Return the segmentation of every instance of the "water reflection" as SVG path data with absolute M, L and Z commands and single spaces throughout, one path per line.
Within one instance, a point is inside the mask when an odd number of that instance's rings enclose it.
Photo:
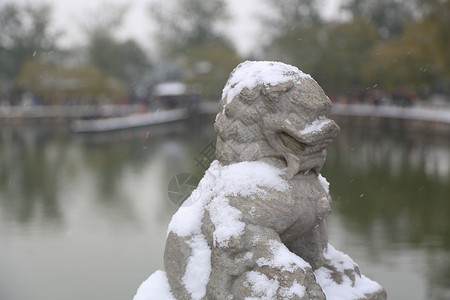
M 77 299 L 81 298 L 118 299 L 131 298 L 138 284 L 153 271 L 162 267 L 162 254 L 167 225 L 176 208 L 167 198 L 167 185 L 172 177 L 184 171 L 202 177 L 204 170 L 194 161 L 200 151 L 216 138 L 212 128 L 213 118 L 203 118 L 187 122 L 103 135 L 71 135 L 65 127 L 0 127 L 0 286 L 0 298 L 15 299 Z M 378 129 L 368 128 L 367 124 L 342 119 L 338 121 L 342 129 L 340 136 L 331 147 L 323 173 L 330 182 L 334 205 L 328 224 L 331 241 L 354 257 L 366 274 L 380 281 L 387 289 L 391 299 L 448 299 L 450 291 L 450 184 L 450 141 L 442 136 L 413 133 L 385 124 Z M 74 288 L 73 281 L 85 289 L 71 295 Z M 417 290 L 410 288 L 412 282 Z
M 140 282 L 153 270 L 162 267 L 162 255 L 167 224 L 177 208 L 167 200 L 167 186 L 169 179 L 180 172 L 192 170 L 202 176 L 201 171 L 195 165 L 193 157 L 215 134 L 211 131 L 213 119 L 201 119 L 202 124 L 208 123 L 208 132 L 203 132 L 197 120 L 160 127 L 151 127 L 136 131 L 122 132 L 105 135 L 71 135 L 67 128 L 41 127 L 0 127 L 0 299 L 18 300 L 39 299 L 78 299 L 82 298 L 115 299 L 131 298 Z
M 124 196 L 121 192 L 121 184 L 128 173 L 140 174 L 157 165 L 164 166 L 161 176 L 166 182 L 178 172 L 190 171 L 201 177 L 203 170 L 197 167 L 193 158 L 202 146 L 214 138 L 214 134 L 197 131 L 208 126 L 200 126 L 195 120 L 188 123 L 177 123 L 166 126 L 145 128 L 129 131 L 71 136 L 67 130 L 55 130 L 51 128 L 33 127 L 5 127 L 0 130 L 0 194 L 1 208 L 5 218 L 12 222 L 31 223 L 38 217 L 53 223 L 63 218 L 64 211 L 60 207 L 60 201 L 64 201 L 64 194 L 62 188 L 75 188 L 74 182 L 85 176 L 95 188 L 95 194 L 91 197 L 102 208 L 116 208 L 122 215 L 127 210 Z M 211 122 L 208 127 L 212 128 L 211 119 L 203 119 L 202 122 Z M 127 218 L 133 215 L 127 214 Z
M 58 183 L 62 169 L 58 167 L 67 160 L 66 153 L 67 147 L 59 138 L 31 128 L 25 132 L 12 128 L 3 128 L 1 132 L 0 157 L 0 189 L 1 193 L 0 202 L 4 213 L 3 217 L 12 220 L 26 223 L 30 222 L 36 217 L 40 216 L 44 219 L 49 219 L 57 223 L 61 213 L 58 201 Z
M 333 214 L 337 213 L 346 231 L 359 235 L 373 259 L 379 263 L 387 262 L 386 256 L 391 255 L 394 262 L 396 256 L 400 261 L 404 255 L 411 255 L 416 250 L 424 250 L 423 256 L 424 261 L 412 260 L 410 264 L 423 268 L 428 277 L 428 286 L 424 292 L 427 299 L 448 299 L 450 291 L 450 217 L 450 153 L 450 141 L 445 137 L 413 133 L 386 125 L 380 131 L 368 127 L 369 123 L 363 126 L 341 119 L 342 132 L 335 144 L 330 148 L 327 163 L 323 172 L 332 184 L 331 191 L 334 201 Z M 411 299 L 404 296 L 409 292 L 394 290 L 392 282 L 387 282 L 388 291 L 393 299 Z
M 368 237 L 378 221 L 386 235 L 381 239 L 387 242 L 387 247 L 394 247 L 398 244 L 406 243 L 417 246 L 438 247 L 450 248 L 450 220 L 449 216 L 450 208 L 450 185 L 448 184 L 450 176 L 450 141 L 441 138 L 390 130 L 379 131 L 353 127 L 353 130 L 344 129 L 334 146 L 330 149 L 327 163 L 324 171 L 333 187 L 332 192 L 336 203 L 335 208 L 344 218 L 346 224 L 362 234 Z

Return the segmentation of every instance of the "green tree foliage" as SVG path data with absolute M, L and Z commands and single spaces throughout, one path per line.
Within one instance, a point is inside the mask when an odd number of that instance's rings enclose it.
M 162 54 L 172 58 L 182 55 L 185 50 L 191 47 L 214 45 L 227 48 L 232 48 L 231 43 L 224 35 L 219 26 L 226 22 L 229 18 L 224 0 L 211 0 L 207 1 L 199 0 L 176 0 L 171 2 L 160 2 L 156 3 L 150 7 L 151 16 L 155 19 L 157 26 L 156 37 Z
M 390 37 L 399 37 L 403 32 L 405 23 L 414 17 L 414 13 L 417 9 L 416 0 L 379 0 L 375 1 L 371 0 L 348 0 L 344 5 L 344 9 L 351 13 L 352 17 L 363 19 L 371 23 L 377 28 L 379 36 L 383 39 L 386 39 Z
M 450 5 L 450 1 L 435 1 L 434 6 L 430 6 L 426 3 L 423 11 L 425 12 L 423 16 L 416 20 L 412 19 L 404 23 L 404 32 L 401 38 L 379 43 L 374 47 L 370 56 L 363 75 L 367 80 L 374 81 L 378 80 L 385 89 L 391 90 L 397 86 L 403 86 L 412 85 L 418 87 L 427 87 L 442 92 L 442 88 L 449 84 L 450 78 L 450 58 L 448 54 L 450 47 L 450 28 L 449 30 Z
M 268 4 L 273 8 L 273 15 L 264 19 L 265 28 L 272 37 L 269 43 L 264 46 L 265 58 L 271 60 L 280 60 L 298 66 L 302 71 L 313 74 L 315 77 L 319 76 L 320 66 L 323 59 L 326 48 L 327 38 L 328 34 L 325 29 L 325 21 L 321 18 L 319 7 L 317 1 L 313 0 L 292 0 L 284 1 L 268 0 Z
M 450 67 L 448 51 L 450 47 L 449 0 L 420 0 L 408 1 L 394 0 L 372 1 L 347 1 L 343 7 L 349 18 L 329 21 L 320 18 L 317 0 L 289 0 L 285 6 L 277 7 L 275 0 L 267 0 L 273 7 L 276 14 L 272 21 L 266 22 L 267 28 L 272 33 L 272 40 L 264 48 L 264 58 L 285 61 L 295 65 L 304 71 L 311 74 L 329 93 L 365 92 L 367 88 L 376 86 L 389 93 L 398 87 L 411 87 L 417 90 L 424 88 L 433 92 L 447 92 L 450 84 Z M 298 11 L 308 13 L 302 18 Z M 310 7 L 306 10 L 305 5 Z
M 276 60 L 282 60 L 297 66 L 304 72 L 312 74 L 316 80 L 318 80 L 323 87 L 330 91 L 342 93 L 347 89 L 365 85 L 360 76 L 360 71 L 364 66 L 361 62 L 365 61 L 377 39 L 376 30 L 371 24 L 359 19 L 355 19 L 349 22 L 333 22 L 298 28 L 278 37 L 268 47 L 268 58 Z
M 323 23 L 323 21 L 320 15 L 320 7 L 316 0 L 286 0 L 282 1 L 274 0 L 267 0 L 275 13 L 264 21 L 270 26 L 268 30 L 276 33 L 277 34 L 282 34 L 286 32 L 295 31 L 302 28 L 306 28 Z
M 86 47 L 88 61 L 94 66 L 113 77 L 126 83 L 131 94 L 145 94 L 145 89 L 149 86 L 148 75 L 151 67 L 147 55 L 138 43 L 133 40 L 119 41 L 115 36 L 117 31 L 121 26 L 127 11 L 127 6 L 122 6 L 106 5 L 102 10 L 102 18 L 93 14 L 89 22 L 84 27 L 88 42 Z
M 49 5 L 33 6 L 22 6 L 15 4 L 7 4 L 0 7 L 0 80 L 9 84 L 13 90 L 20 88 L 44 99 L 44 103 L 50 104 L 61 103 L 65 98 L 88 99 L 102 96 L 106 96 L 113 99 L 124 95 L 126 86 L 129 94 L 138 94 L 145 95 L 149 86 L 148 82 L 150 67 L 147 56 L 140 46 L 134 40 L 120 41 L 116 39 L 115 34 L 122 24 L 126 11 L 126 7 L 106 6 L 102 8 L 102 14 L 98 16 L 92 16 L 83 27 L 86 34 L 88 42 L 85 48 L 87 60 L 78 62 L 79 66 L 74 66 L 67 62 L 76 57 L 82 57 L 80 50 L 62 51 L 55 46 L 58 34 L 50 31 L 50 18 L 51 10 Z
M 320 50 L 324 41 L 324 33 L 322 25 L 322 20 L 315 0 L 292 0 L 284 1 L 268 0 L 268 2 L 273 9 L 274 14 L 264 20 L 265 29 L 271 34 L 272 38 L 269 44 L 265 46 L 267 55 L 270 59 L 277 60 L 281 60 L 298 66 L 306 72 L 312 72 L 319 62 L 321 55 Z
M 324 36 L 325 32 L 324 31 L 313 26 L 309 26 L 304 28 L 298 28 L 277 36 L 266 47 L 266 57 L 271 60 L 279 60 L 298 66 L 303 72 L 313 73 L 319 63 L 322 56 L 321 50 L 323 49 Z
M 68 100 L 73 101 L 79 104 L 97 104 L 92 102 L 102 97 L 106 97 L 109 99 L 117 99 L 126 95 L 126 85 L 122 82 L 112 78 L 107 74 L 94 66 L 87 65 L 67 66 L 38 58 L 34 58 L 23 64 L 17 79 L 18 84 L 25 90 L 30 92 L 40 97 L 44 100 L 44 104 L 57 105 L 62 104 Z
M 241 61 L 230 40 L 224 35 L 222 27 L 229 18 L 224 0 L 177 0 L 172 2 L 159 2 L 151 7 L 151 13 L 157 24 L 157 30 L 156 39 L 159 46 L 160 57 L 173 69 L 178 69 L 181 78 L 168 78 L 186 80 L 192 91 L 208 97 L 220 95 L 222 87 L 232 69 Z
M 6 81 L 12 81 L 17 75 L 23 63 L 34 56 L 39 55 L 43 52 L 50 51 L 55 49 L 55 44 L 58 34 L 50 31 L 50 20 L 51 8 L 47 5 L 21 5 L 10 3 L 0 6 L 0 79 Z
M 186 83 L 192 87 L 194 93 L 200 94 L 206 97 L 210 97 L 214 99 L 220 99 L 223 87 L 229 75 L 235 66 L 237 66 L 241 61 L 234 51 L 229 49 L 220 47 L 216 45 L 210 45 L 196 48 L 190 48 L 186 53 L 186 60 L 185 65 L 187 70 L 189 71 L 186 77 Z
M 320 56 L 313 72 L 317 76 L 317 80 L 323 84 L 328 90 L 336 92 L 340 94 L 345 93 L 348 89 L 355 90 L 362 87 L 364 88 L 368 85 L 360 75 L 365 68 L 369 56 L 377 40 L 376 28 L 372 24 L 360 19 L 356 18 L 350 21 L 341 23 L 337 22 L 328 23 L 325 30 L 326 34 L 325 40 L 321 49 Z

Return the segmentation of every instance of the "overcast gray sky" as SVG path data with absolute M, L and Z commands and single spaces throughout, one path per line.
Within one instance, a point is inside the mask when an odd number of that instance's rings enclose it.
M 102 3 L 118 3 L 122 4 L 127 3 L 130 7 L 125 22 L 123 30 L 117 34 L 120 37 L 133 37 L 139 41 L 145 48 L 150 49 L 155 45 L 152 44 L 151 33 L 152 25 L 149 17 L 147 8 L 150 2 L 156 0 L 0 0 L 0 2 L 31 3 L 50 3 L 53 7 L 53 20 L 52 24 L 57 28 L 64 30 L 65 34 L 61 39 L 62 46 L 69 46 L 79 44 L 83 42 L 83 36 L 79 29 L 79 24 L 82 24 L 85 17 L 91 17 L 94 11 L 100 8 Z M 233 16 L 233 22 L 230 26 L 230 35 L 236 43 L 239 51 L 246 54 L 256 44 L 256 40 L 259 36 L 257 14 L 262 13 L 267 10 L 262 0 L 226 0 L 230 5 L 230 11 Z M 328 16 L 336 12 L 338 4 L 342 0 L 322 0 L 323 4 L 324 14 Z

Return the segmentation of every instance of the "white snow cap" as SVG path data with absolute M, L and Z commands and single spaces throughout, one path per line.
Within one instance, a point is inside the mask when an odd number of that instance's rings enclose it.
M 159 270 L 154 273 L 146 280 L 141 284 L 136 293 L 133 300 L 156 300 L 160 299 L 171 300 L 176 300 L 174 296 L 172 295 L 166 274 L 164 271 Z
M 304 128 L 305 129 L 300 130 L 300 134 L 304 135 L 309 134 L 315 132 L 320 132 L 323 127 L 328 124 L 332 121 L 324 116 L 321 116 L 315 120 L 309 125 Z
M 272 86 L 291 80 L 298 84 L 305 78 L 313 78 L 309 75 L 304 73 L 294 66 L 279 62 L 269 61 L 246 61 L 239 64 L 232 72 L 228 81 L 223 90 L 222 98 L 226 97 L 226 103 L 225 105 L 230 103 L 236 95 L 237 95 L 245 88 L 252 89 L 259 84 L 264 84 Z

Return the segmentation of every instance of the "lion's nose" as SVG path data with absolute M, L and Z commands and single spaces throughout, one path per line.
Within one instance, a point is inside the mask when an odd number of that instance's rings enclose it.
M 325 125 L 323 129 L 320 133 L 327 138 L 335 139 L 339 133 L 340 129 L 339 127 L 333 120 L 329 119 L 329 123 L 326 125 Z
M 300 133 L 299 140 L 306 144 L 311 145 L 324 144 L 328 145 L 332 140 L 336 138 L 340 130 L 339 126 L 332 120 L 327 118 L 322 118 L 315 121 L 298 132 Z

